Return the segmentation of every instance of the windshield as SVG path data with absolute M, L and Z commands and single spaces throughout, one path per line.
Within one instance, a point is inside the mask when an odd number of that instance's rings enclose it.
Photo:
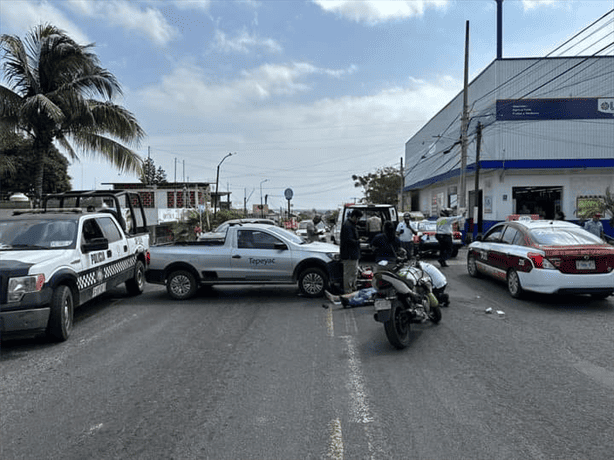
M 418 230 L 421 231 L 436 231 L 436 222 L 424 221 L 422 222 L 418 222 Z
M 0 221 L 0 249 L 61 249 L 74 248 L 76 239 L 77 229 L 77 222 L 73 221 L 47 220 L 38 220 L 32 221 L 17 220 L 13 221 Z
M 551 246 L 590 245 L 604 244 L 600 238 L 581 228 L 562 228 L 551 227 L 547 228 L 531 229 L 530 236 L 538 245 Z
M 271 226 L 267 229 L 279 235 L 292 242 L 298 244 L 303 244 L 307 242 L 301 237 L 283 228 Z

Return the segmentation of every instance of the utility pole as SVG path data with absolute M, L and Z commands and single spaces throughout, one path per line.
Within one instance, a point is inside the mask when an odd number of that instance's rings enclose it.
M 476 151 L 476 163 L 475 179 L 474 192 L 475 206 L 477 206 L 477 210 L 476 235 L 481 235 L 482 231 L 483 215 L 483 207 L 482 192 L 479 187 L 480 158 L 480 154 L 482 137 L 482 124 L 480 121 L 477 126 Z
M 405 180 L 403 164 L 403 157 L 401 157 L 400 162 L 401 185 L 400 208 L 400 212 L 403 212 L 405 208 L 404 207 L 404 192 Z
M 466 176 L 467 154 L 468 138 L 467 140 L 468 118 L 468 70 L 469 48 L 469 21 L 466 21 L 465 59 L 464 72 L 463 108 L 461 127 L 461 165 L 459 190 L 460 188 L 458 204 L 460 208 L 466 208 Z

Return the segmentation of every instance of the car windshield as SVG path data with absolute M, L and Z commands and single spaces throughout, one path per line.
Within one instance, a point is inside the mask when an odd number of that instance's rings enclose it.
M 216 233 L 226 233 L 230 224 L 228 223 L 223 223 L 217 227 L 214 231 Z
M 581 228 L 565 228 L 550 227 L 546 228 L 541 228 L 530 230 L 530 236 L 537 244 L 547 246 L 562 246 L 585 245 L 592 245 L 603 244 L 603 242 L 600 238 Z
M 290 241 L 297 244 L 302 244 L 307 242 L 301 237 L 292 232 L 280 227 L 271 226 L 267 229 L 273 233 L 277 234 Z
M 64 249 L 74 247 L 77 233 L 77 222 L 73 221 L 51 220 L 13 220 L 11 221 L 0 221 L 0 249 L 4 250 L 13 249 Z

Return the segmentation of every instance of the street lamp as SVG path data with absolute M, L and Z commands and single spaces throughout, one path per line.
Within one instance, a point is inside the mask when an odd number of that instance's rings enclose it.
M 263 183 L 268 181 L 268 179 L 265 179 L 260 182 L 260 203 L 261 201 L 260 208 L 260 212 L 261 218 L 264 217 L 263 211 L 262 190 L 262 185 Z
M 215 191 L 216 195 L 215 198 L 214 215 L 214 219 L 215 219 L 217 211 L 217 209 L 219 201 L 218 186 L 219 180 L 219 173 L 220 167 L 224 160 L 230 156 L 234 154 L 233 153 L 229 153 L 225 156 L 224 156 L 217 166 L 216 183 Z

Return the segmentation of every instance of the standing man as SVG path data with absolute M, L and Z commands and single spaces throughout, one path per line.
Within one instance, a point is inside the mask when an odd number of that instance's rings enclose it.
M 396 232 L 403 248 L 404 248 L 407 254 L 407 257 L 412 258 L 414 255 L 413 236 L 418 234 L 411 226 L 410 223 L 410 215 L 407 211 L 403 216 L 403 221 L 397 225 Z
M 316 214 L 313 218 L 311 222 L 309 222 L 307 228 L 306 227 L 307 233 L 307 240 L 310 242 L 319 241 L 319 235 L 317 225 L 321 222 L 321 218 L 320 216 Z
M 355 291 L 355 287 L 358 271 L 358 265 L 360 257 L 360 242 L 356 224 L 362 215 L 361 211 L 357 209 L 350 210 L 349 216 L 343 224 L 340 233 L 340 256 L 343 266 L 343 287 L 346 294 Z
M 604 239 L 604 235 L 603 226 L 600 220 L 602 214 L 598 213 L 595 213 L 592 219 L 584 223 L 584 229 L 597 236 Z
M 452 234 L 453 230 L 452 225 L 463 220 L 465 215 L 451 216 L 452 210 L 449 208 L 443 208 L 440 212 L 441 217 L 437 220 L 436 229 L 436 238 L 440 246 L 440 256 L 438 260 L 441 267 L 448 267 L 447 260 L 451 257 L 453 246 Z

